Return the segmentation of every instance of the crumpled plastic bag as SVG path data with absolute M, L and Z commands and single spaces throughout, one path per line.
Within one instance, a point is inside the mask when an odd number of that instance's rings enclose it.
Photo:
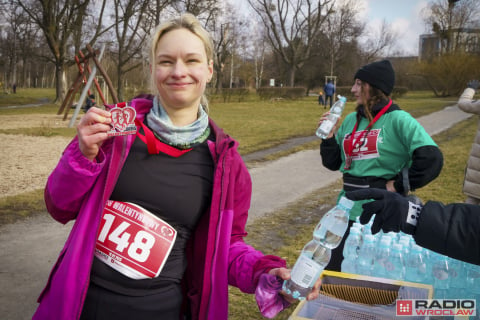
M 285 300 L 283 296 L 279 293 L 282 289 L 283 280 L 273 275 L 265 273 L 260 276 L 258 284 L 256 288 L 255 297 L 258 306 L 260 311 L 263 316 L 269 318 L 273 318 L 280 312 L 289 306 L 291 304 Z

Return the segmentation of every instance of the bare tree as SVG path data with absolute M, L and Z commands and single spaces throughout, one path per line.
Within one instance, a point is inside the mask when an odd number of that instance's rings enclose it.
M 312 54 L 311 48 L 315 40 L 321 32 L 321 28 L 324 24 L 329 15 L 333 13 L 334 0 L 278 0 L 274 1 L 270 0 L 248 0 L 249 4 L 259 16 L 267 31 L 268 40 L 274 51 L 284 62 L 289 68 L 288 84 L 294 87 L 295 76 L 295 72 L 302 67 Z
M 215 83 L 216 92 L 218 93 L 222 88 L 222 84 L 224 79 L 224 72 L 226 61 L 231 54 L 231 50 L 233 39 L 231 31 L 233 27 L 230 23 L 224 22 L 217 23 L 213 23 L 212 27 L 213 27 L 212 31 L 214 43 L 215 55 L 214 68 L 216 76 Z
M 480 1 L 476 0 L 436 0 L 431 2 L 430 2 L 423 12 L 425 23 L 430 26 L 433 32 L 438 35 L 441 40 L 442 49 L 441 50 L 442 53 L 450 53 L 462 49 L 464 44 L 463 39 L 460 35 L 467 27 L 479 27 L 480 15 Z
M 221 1 L 217 0 L 178 0 L 174 1 L 170 1 L 172 6 L 176 12 L 188 12 L 192 14 L 205 21 L 204 24 L 207 26 L 213 22 L 219 16 L 221 9 Z
M 73 38 L 74 34 L 78 35 L 84 33 L 81 31 L 87 16 L 87 8 L 90 4 L 90 0 L 22 0 L 13 0 L 13 2 L 21 7 L 29 16 L 36 25 L 42 30 L 51 53 L 50 60 L 55 64 L 56 102 L 63 101 L 66 94 L 67 89 L 66 70 L 69 63 L 73 65 L 73 56 L 76 51 L 69 51 L 69 45 L 73 43 Z M 99 16 L 97 11 L 97 22 L 101 23 L 103 16 Z M 96 29 L 89 25 L 89 29 Z M 103 32 L 103 29 L 97 32 Z
M 142 53 L 144 44 L 150 33 L 154 21 L 148 18 L 149 0 L 114 0 L 115 24 L 116 50 L 114 54 L 116 62 L 117 76 L 117 95 L 120 101 L 124 101 L 124 78 L 125 74 L 143 65 Z
M 346 0 L 337 3 L 332 14 L 328 15 L 326 23 L 327 27 L 323 34 L 326 39 L 322 46 L 328 49 L 328 57 L 330 76 L 333 76 L 338 63 L 342 62 L 349 53 L 349 51 L 345 49 L 346 45 L 356 41 L 356 40 L 362 33 L 364 29 L 364 24 L 358 21 L 358 3 L 354 0 Z
M 368 38 L 363 47 L 364 59 L 366 63 L 376 60 L 381 56 L 385 56 L 385 51 L 393 46 L 398 36 L 397 32 L 392 29 L 390 24 L 383 20 L 378 30 L 371 30 L 370 36 Z

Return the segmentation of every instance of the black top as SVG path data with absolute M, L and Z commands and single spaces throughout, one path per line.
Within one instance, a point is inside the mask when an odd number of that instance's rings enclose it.
M 177 230 L 177 238 L 163 269 L 158 277 L 153 279 L 133 280 L 123 275 L 95 258 L 93 264 L 91 274 L 91 281 L 100 286 L 115 292 L 128 295 L 139 296 L 159 292 L 173 283 L 179 284 L 182 278 L 186 267 L 185 246 L 196 225 L 202 214 L 206 212 L 211 200 L 213 181 L 214 163 L 206 141 L 196 146 L 190 151 L 177 158 L 161 153 L 154 155 L 148 154 L 147 145 L 137 137 L 134 142 L 110 199 L 119 201 L 135 203 L 161 218 Z

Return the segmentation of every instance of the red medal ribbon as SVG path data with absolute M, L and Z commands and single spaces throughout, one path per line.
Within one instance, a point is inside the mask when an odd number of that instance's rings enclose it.
M 350 145 L 346 145 L 346 147 L 348 147 L 345 151 L 346 156 L 344 169 L 349 170 L 352 162 L 353 154 L 353 147 L 359 139 L 355 139 L 355 134 L 358 127 L 359 122 L 357 120 L 351 134 Z M 371 128 L 374 124 L 388 109 L 392 104 L 392 100 L 390 99 L 388 104 L 382 108 L 365 129 L 368 133 L 369 128 Z
M 179 157 L 184 154 L 192 150 L 192 148 L 183 150 L 174 147 L 162 142 L 156 138 L 152 131 L 142 122 L 138 120 L 134 120 L 137 127 L 142 127 L 145 135 L 141 135 L 140 130 L 137 130 L 137 135 L 147 146 L 149 154 L 157 154 L 161 152 L 173 157 Z

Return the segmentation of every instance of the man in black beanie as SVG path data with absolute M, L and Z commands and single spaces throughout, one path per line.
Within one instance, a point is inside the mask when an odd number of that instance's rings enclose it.
M 339 170 L 343 175 L 343 188 L 339 195 L 339 199 L 349 191 L 366 188 L 377 188 L 405 195 L 411 190 L 423 187 L 438 176 L 443 165 L 443 156 L 437 145 L 421 125 L 409 113 L 404 111 L 390 99 L 395 83 L 395 73 L 391 64 L 388 60 L 381 60 L 363 66 L 355 73 L 354 82 L 351 91 L 356 100 L 356 107 L 355 112 L 346 115 L 341 125 L 335 127 L 331 134 L 320 144 L 320 152 L 323 165 L 330 170 L 334 171 Z M 332 250 L 331 259 L 325 270 L 341 271 L 343 257 L 342 251 L 351 225 L 362 212 L 362 201 L 356 201 L 350 212 L 349 226 L 339 246 Z M 319 121 L 319 126 L 326 118 L 327 112 Z

